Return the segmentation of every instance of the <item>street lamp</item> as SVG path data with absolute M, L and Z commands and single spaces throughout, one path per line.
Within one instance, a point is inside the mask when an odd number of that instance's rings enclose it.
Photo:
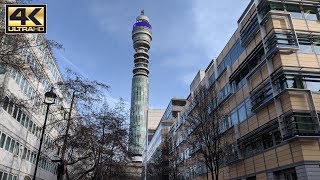
M 49 111 L 49 109 L 50 105 L 54 104 L 57 96 L 53 91 L 53 89 L 52 87 L 50 91 L 45 93 L 45 97 L 44 102 L 47 106 L 46 114 L 45 116 L 45 120 L 43 125 L 42 132 L 40 140 L 40 145 L 38 150 L 36 162 L 35 169 L 34 173 L 33 180 L 36 180 L 36 177 L 38 165 L 40 156 L 41 150 L 44 134 L 46 128 L 46 124 Z

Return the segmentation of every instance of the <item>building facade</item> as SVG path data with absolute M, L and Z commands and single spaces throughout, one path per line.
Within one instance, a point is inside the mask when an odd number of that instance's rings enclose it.
M 0 68 L 0 95 L 1 99 L 0 114 L 0 180 L 27 180 L 33 177 L 42 128 L 45 118 L 46 106 L 43 102 L 45 92 L 49 91 L 52 87 L 56 87 L 57 82 L 62 82 L 63 80 L 57 65 L 52 55 L 44 36 L 35 34 L 17 35 L 8 35 L 4 34 L 4 4 L 2 3 L 0 9 L 0 44 L 1 59 Z M 50 106 L 47 125 L 43 142 L 37 174 L 37 179 L 45 179 L 52 180 L 56 179 L 57 165 L 51 161 L 57 154 L 58 149 L 54 146 L 53 141 L 60 133 L 55 123 L 57 121 L 63 119 L 63 115 L 59 111 L 68 104 L 63 93 L 59 89 L 55 88 L 55 93 L 59 96 L 56 100 L 56 104 Z
M 129 151 L 132 155 L 132 161 L 142 162 L 143 141 L 146 135 L 148 102 L 149 98 L 149 81 L 148 77 L 149 71 L 148 67 L 149 59 L 148 50 L 150 49 L 150 45 L 152 38 L 151 26 L 149 23 L 149 17 L 145 16 L 143 10 L 140 15 L 136 18 L 136 22 L 133 26 L 132 34 L 133 46 L 135 51 L 134 60 L 134 65 L 132 82 L 131 97 L 130 122 L 129 145 Z
M 219 106 L 222 110 L 225 118 L 219 120 L 220 130 L 224 143 L 229 145 L 227 156 L 220 159 L 222 164 L 219 170 L 219 179 L 274 180 L 289 180 L 302 179 L 315 180 L 320 178 L 320 150 L 319 133 L 320 87 L 320 6 L 319 1 L 307 0 L 288 0 L 284 1 L 276 0 L 252 0 L 243 13 L 238 21 L 238 27 L 218 57 L 210 62 L 203 75 L 198 74 L 198 83 L 193 83 L 185 110 L 179 119 L 170 130 L 170 166 L 177 173 L 170 176 L 179 179 L 206 179 L 208 170 L 199 151 L 203 146 L 195 142 L 193 145 L 188 142 L 194 130 L 187 125 L 186 121 L 192 121 L 189 117 L 196 105 L 194 101 L 198 88 L 204 88 L 207 92 L 213 90 L 217 92 L 216 97 L 212 97 L 212 103 L 207 109 L 214 114 Z
M 148 129 L 148 135 L 146 138 L 147 144 L 144 151 L 143 160 L 144 165 L 145 179 L 160 179 L 164 180 L 169 179 L 169 152 L 168 135 L 170 128 L 180 115 L 181 111 L 186 103 L 185 99 L 172 98 L 169 104 L 163 114 L 162 110 L 162 116 L 158 122 L 157 128 L 152 129 Z M 150 120 L 148 117 L 148 122 Z

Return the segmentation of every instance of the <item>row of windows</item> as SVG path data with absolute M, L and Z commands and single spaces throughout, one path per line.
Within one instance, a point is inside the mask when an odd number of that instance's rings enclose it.
M 252 108 L 253 110 L 260 106 L 271 99 L 272 97 L 273 99 L 273 93 L 272 88 L 270 83 L 267 84 L 254 93 L 253 94 L 250 98 L 251 100 Z
M 265 56 L 264 49 L 262 48 L 259 50 L 250 57 L 249 58 L 248 62 L 245 63 L 247 63 L 235 77 L 233 81 L 231 82 L 236 93 L 240 88 L 242 88 L 247 82 L 247 75 L 251 73 L 264 59 Z
M 229 118 L 230 118 L 229 122 L 233 125 L 238 124 L 242 122 L 252 115 L 251 107 L 251 103 L 249 99 L 246 100 L 231 111 Z
M 280 11 L 284 11 L 290 13 L 292 18 L 302 19 L 311 20 L 320 20 L 319 13 L 319 9 L 318 11 L 317 7 L 313 6 L 300 5 L 288 4 L 281 2 L 270 2 L 260 11 L 260 15 L 263 17 L 271 10 Z
M 297 34 L 298 37 L 299 47 L 298 53 L 313 53 L 320 54 L 320 38 L 319 36 L 315 36 L 304 34 Z
M 36 162 L 36 157 L 37 153 L 29 149 L 23 145 L 13 138 L 0 131 L 1 136 L 0 137 L 0 148 L 2 148 L 7 151 L 14 154 L 15 155 L 30 162 L 31 163 L 35 164 Z M 52 163 L 48 159 L 44 157 L 40 157 L 39 166 L 44 169 L 50 172 L 55 173 L 56 169 L 56 165 Z
M 282 48 L 282 47 L 286 48 L 290 47 L 297 48 L 299 44 L 299 50 L 296 52 L 301 53 L 313 53 L 320 54 L 320 37 L 317 35 L 313 35 L 297 33 L 297 39 L 292 31 L 284 30 L 276 30 L 275 32 L 269 35 L 268 34 L 268 39 L 266 43 L 267 48 L 267 51 L 272 50 L 274 50 L 276 46 Z
M 18 180 L 18 175 L 10 174 L 12 173 L 5 172 L 1 170 L 0 171 L 0 180 Z
M 250 139 L 248 142 L 244 143 L 240 143 L 240 150 L 242 154 L 243 157 L 246 158 L 252 156 L 272 147 L 281 143 L 282 140 L 280 131 L 278 130 L 280 129 L 275 129 L 277 130 L 272 130 L 262 134 L 257 137 L 253 138 L 255 139 Z
M 39 81 L 43 86 L 45 91 L 48 91 L 49 90 L 51 86 L 49 82 L 45 76 L 44 75 L 41 69 L 40 70 L 40 65 L 38 63 L 30 50 L 28 48 L 27 53 L 27 57 L 26 55 L 27 63 L 28 61 L 31 65 L 31 69 L 32 68 L 35 74 Z M 22 55 L 24 55 L 23 53 Z
M 240 33 L 241 41 L 241 45 L 244 46 L 250 43 L 251 41 L 254 37 L 256 33 L 259 29 L 259 24 L 257 15 L 256 15 L 250 20 L 249 24 L 244 28 L 246 29 L 241 30 L 241 35 Z
M 291 30 L 283 30 L 275 29 L 274 31 L 270 31 L 267 36 L 266 39 L 267 39 L 265 44 L 266 46 L 267 57 L 272 53 L 278 48 L 298 48 L 298 41 L 295 35 L 295 32 Z
M 51 87 L 50 83 L 43 73 L 41 69 L 40 71 L 40 66 L 33 55 L 33 54 L 29 47 L 28 49 L 28 44 L 29 43 L 25 42 L 21 44 L 19 48 L 19 54 L 21 54 L 24 59 L 25 57 L 26 62 L 29 62 L 31 66 L 31 67 L 35 73 L 36 77 L 38 78 L 40 83 L 44 86 L 45 90 L 47 90 Z M 48 62 L 48 58 L 44 58 L 44 64 L 49 64 L 49 68 L 51 71 L 54 77 L 57 81 L 61 81 L 58 76 L 58 74 L 57 72 L 51 63 Z M 37 42 L 37 46 L 39 46 L 41 52 L 44 52 L 45 45 L 40 42 Z M 11 36 L 5 36 L 5 39 L 7 39 L 10 41 Z M 38 37 L 37 40 L 41 40 L 40 36 L 36 36 Z M 46 55 L 47 57 L 47 53 L 43 53 Z
M 4 101 L 3 109 L 6 111 L 15 119 L 24 127 L 31 133 L 35 135 L 38 139 L 40 137 L 41 129 L 41 128 L 34 123 L 29 115 L 28 115 L 20 108 L 16 105 L 15 105 L 13 101 L 9 100 L 9 98 L 5 96 Z M 45 134 L 43 143 L 45 143 L 49 148 L 52 144 L 53 140 L 46 134 Z
M 221 73 L 225 70 L 227 66 L 230 66 L 235 62 L 245 49 L 245 48 L 241 46 L 240 40 L 237 40 L 237 41 L 229 51 L 217 68 L 217 77 L 219 77 Z
M 238 124 L 242 122 L 248 118 L 252 115 L 251 106 L 251 101 L 248 99 L 247 99 L 233 109 L 229 115 L 225 117 L 225 119 L 220 122 L 219 127 L 219 132 L 222 133 L 224 132 L 234 125 Z M 175 142 L 173 148 L 179 146 L 193 131 L 197 126 L 197 124 L 193 124 L 192 128 L 191 126 L 187 127 L 183 134 L 180 135 Z
M 232 92 L 231 86 L 227 83 L 220 91 L 218 94 L 218 103 L 217 103 L 218 105 L 229 96 Z
M 41 102 L 41 100 L 39 96 L 26 79 L 20 72 L 14 69 L 12 69 L 11 75 L 12 77 L 16 82 L 20 88 L 23 93 L 32 100 L 34 104 Z
M 40 104 L 41 100 L 41 99 L 38 94 L 32 87 L 26 78 L 18 71 L 14 69 L 12 69 L 11 75 L 12 77 L 16 82 L 20 88 L 22 92 L 31 99 L 33 104 Z M 39 111 L 43 114 L 45 113 L 45 109 L 46 109 L 44 104 L 43 103 L 40 107 Z M 62 105 L 62 102 L 60 98 L 58 98 L 60 97 L 56 98 L 56 104 L 58 105 Z M 47 87 L 45 88 L 50 88 L 48 87 Z
M 36 38 L 36 44 L 40 45 L 39 46 L 40 51 L 43 52 L 42 58 L 43 60 L 43 64 L 47 64 L 49 69 L 51 72 L 56 81 L 56 82 L 60 82 L 62 81 L 59 76 L 59 72 L 58 71 L 54 65 L 55 64 L 53 59 L 51 58 L 50 57 L 50 53 L 47 53 L 49 52 L 45 50 L 45 46 L 43 45 L 41 45 L 43 41 L 42 37 L 39 34 Z
M 284 118 L 285 134 L 284 138 L 288 138 L 292 137 L 296 135 L 305 136 L 319 136 L 320 134 L 319 127 L 319 123 L 316 117 L 312 117 L 310 113 L 303 113 L 295 112 L 293 113 L 288 115 Z
M 31 69 L 34 71 L 35 75 L 38 79 L 45 89 L 46 90 L 48 90 L 50 88 L 50 84 L 49 82 L 43 73 L 39 64 L 36 59 L 31 50 L 28 46 L 28 43 L 26 42 L 22 42 L 19 46 L 18 52 L 21 56 L 22 60 L 30 64 Z M 2 43 L 6 45 L 10 45 L 11 42 L 14 42 L 14 36 L 3 36 Z
M 207 172 L 207 169 L 205 163 L 200 163 L 202 162 L 195 164 L 187 168 L 185 168 L 184 173 L 177 175 L 182 179 L 191 179 L 196 177 L 202 174 Z
M 320 90 L 320 81 L 319 77 L 308 76 L 296 75 L 282 75 L 275 81 L 277 88 L 279 91 L 280 92 L 288 88 L 307 89 L 315 92 L 319 92 Z

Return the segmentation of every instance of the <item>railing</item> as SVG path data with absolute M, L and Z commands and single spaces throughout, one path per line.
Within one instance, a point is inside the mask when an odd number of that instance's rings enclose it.
M 287 139 L 298 135 L 299 136 L 320 136 L 319 124 L 318 120 L 309 113 L 306 113 L 294 112 L 289 115 L 285 116 L 283 122 L 284 126 L 284 133 L 285 131 L 284 139 Z
M 279 50 L 286 50 L 297 51 L 299 48 L 298 40 L 293 30 L 289 29 L 274 29 L 268 33 L 264 39 L 264 40 L 266 47 L 266 57 L 268 57 L 276 51 Z

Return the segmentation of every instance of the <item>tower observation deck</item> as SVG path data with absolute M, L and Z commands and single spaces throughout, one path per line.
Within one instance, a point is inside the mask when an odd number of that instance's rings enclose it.
M 133 27 L 132 33 L 133 47 L 135 51 L 134 58 L 133 76 L 132 81 L 131 98 L 130 121 L 129 144 L 129 151 L 132 155 L 134 161 L 142 161 L 143 141 L 146 135 L 147 118 L 147 114 L 149 98 L 149 81 L 148 77 L 149 71 L 148 66 L 149 60 L 149 56 L 148 52 L 150 48 L 150 44 L 152 39 L 152 28 L 149 22 L 149 18 L 144 15 L 144 11 L 141 11 L 141 13 L 136 19 L 136 21 Z

